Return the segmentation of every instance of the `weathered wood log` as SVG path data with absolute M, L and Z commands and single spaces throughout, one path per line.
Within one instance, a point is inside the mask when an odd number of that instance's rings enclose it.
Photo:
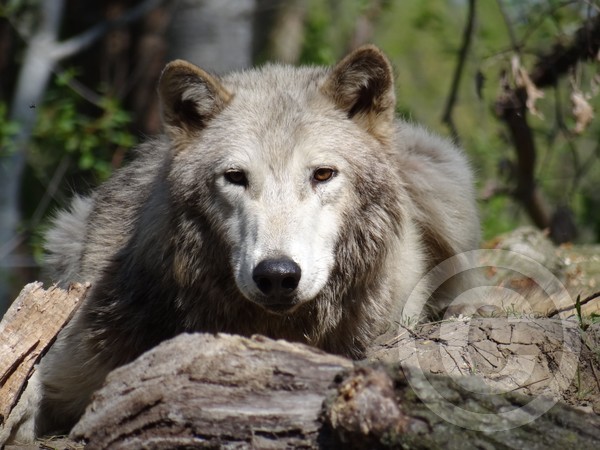
M 91 406 L 72 432 L 71 438 L 88 440 L 87 449 L 106 448 L 116 449 L 200 447 L 219 448 L 243 448 L 249 444 L 257 448 L 312 448 L 319 439 L 321 425 L 319 417 L 323 399 L 334 390 L 330 386 L 336 374 L 353 366 L 351 361 L 300 345 L 258 337 L 251 339 L 222 335 L 197 334 L 179 336 L 142 355 L 138 360 L 111 373 L 104 388 L 97 393 Z
M 86 295 L 89 285 L 76 284 L 65 290 L 55 287 L 44 290 L 41 283 L 37 282 L 26 285 L 0 322 L 0 425 L 2 425 L 17 401 L 28 378 L 31 374 L 34 366 L 52 343 L 58 333 L 70 319 Z
M 255 337 L 248 339 L 236 336 L 195 334 L 180 336 L 162 344 L 130 364 L 112 372 L 81 420 L 72 431 L 71 438 L 86 440 L 88 449 L 181 448 L 464 448 L 593 448 L 600 445 L 600 417 L 586 414 L 543 397 L 533 398 L 512 393 L 497 394 L 481 379 L 462 375 L 460 383 L 446 376 L 427 375 L 420 370 L 401 370 L 398 365 L 369 362 L 356 363 L 301 345 Z

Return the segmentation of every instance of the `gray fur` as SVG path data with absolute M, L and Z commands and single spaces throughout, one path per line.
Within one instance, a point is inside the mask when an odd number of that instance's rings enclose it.
M 401 317 L 405 303 L 414 286 L 438 261 L 478 246 L 479 228 L 470 169 L 463 153 L 452 144 L 412 124 L 392 119 L 395 101 L 391 69 L 387 60 L 375 47 L 363 47 L 331 69 L 271 65 L 217 79 L 181 60 L 167 66 L 160 85 L 166 136 L 140 145 L 137 159 L 97 189 L 91 198 L 76 198 L 69 212 L 59 213 L 47 238 L 48 260 L 57 281 L 92 281 L 91 294 L 40 366 L 43 400 L 36 419 L 37 434 L 72 426 L 108 372 L 168 338 L 185 331 L 225 332 L 249 335 L 256 333 L 310 344 L 328 351 L 359 358 L 372 338 Z M 314 277 L 325 283 L 314 298 L 300 298 L 287 313 L 277 314 L 262 306 L 240 272 L 251 257 L 245 250 L 244 235 L 268 255 L 283 251 L 275 247 L 288 245 L 290 228 L 304 229 L 318 226 L 315 239 L 323 239 L 323 255 L 319 247 L 305 256 L 324 266 Z M 323 185 L 303 185 L 303 174 L 311 160 L 335 164 L 340 173 L 336 179 Z M 243 159 L 251 181 L 246 189 L 223 185 L 221 168 Z M 419 310 L 432 293 L 425 287 L 414 305 L 405 307 L 404 314 Z M 238 198 L 254 219 L 240 219 Z M 457 288 L 446 286 L 443 295 L 451 296 Z M 267 226 L 269 237 L 254 235 Z

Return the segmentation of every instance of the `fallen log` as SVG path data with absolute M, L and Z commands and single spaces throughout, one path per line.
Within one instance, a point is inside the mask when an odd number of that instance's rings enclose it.
M 292 448 L 313 447 L 319 437 L 320 429 L 319 412 L 324 399 L 332 390 L 330 386 L 337 373 L 352 367 L 352 361 L 300 345 L 258 337 L 252 339 L 223 335 L 216 336 L 200 334 L 179 336 L 142 355 L 138 360 L 111 373 L 106 385 L 95 395 L 93 403 L 73 430 L 71 438 L 88 442 L 87 448 L 171 448 L 203 445 L 213 447 L 251 444 L 258 448 Z
M 184 448 L 490 448 L 594 448 L 600 445 L 600 417 L 579 411 L 545 397 L 532 398 L 514 393 L 496 394 L 482 379 L 464 375 L 459 383 L 447 376 L 427 375 L 422 371 L 374 362 L 354 362 L 301 345 L 259 337 L 247 338 L 226 335 L 184 334 L 162 344 L 130 364 L 112 372 L 71 434 L 71 438 L 85 441 L 87 449 Z

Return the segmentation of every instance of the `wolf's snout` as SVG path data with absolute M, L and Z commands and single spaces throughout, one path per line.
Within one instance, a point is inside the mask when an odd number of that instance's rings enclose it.
M 288 297 L 293 294 L 299 283 L 301 276 L 301 268 L 295 262 L 290 259 L 268 259 L 261 262 L 256 266 L 253 272 L 253 280 L 261 292 L 266 296 L 270 298 L 277 299 Z

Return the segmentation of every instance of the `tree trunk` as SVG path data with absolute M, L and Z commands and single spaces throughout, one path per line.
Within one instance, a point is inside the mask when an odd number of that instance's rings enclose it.
M 167 37 L 169 44 L 167 58 L 172 59 L 181 58 L 200 66 L 207 71 L 222 74 L 232 70 L 247 68 L 252 64 L 252 17 L 255 5 L 254 0 L 191 0 L 184 2 L 180 2 L 180 6 L 175 9 Z
M 16 230 L 20 220 L 20 194 L 22 175 L 26 165 L 27 149 L 35 124 L 37 112 L 36 107 L 42 100 L 56 61 L 52 53 L 53 47 L 56 43 L 65 0 L 47 0 L 42 2 L 37 15 L 40 25 L 29 41 L 19 73 L 17 83 L 11 105 L 9 120 L 18 124 L 19 129 L 14 141 L 14 152 L 0 160 L 0 262 L 0 317 L 10 304 L 11 296 L 9 284 L 12 273 L 11 253 L 21 244 Z
M 261 63 L 272 60 L 293 64 L 298 64 L 301 55 L 305 32 L 305 22 L 308 5 L 307 0 L 257 0 L 253 22 L 253 63 Z

